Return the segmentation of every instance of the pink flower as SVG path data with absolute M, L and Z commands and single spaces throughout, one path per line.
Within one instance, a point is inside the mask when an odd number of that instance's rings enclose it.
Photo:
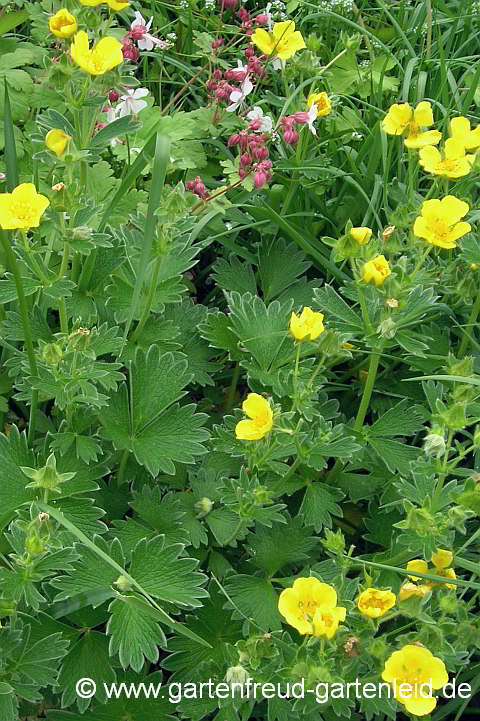
M 139 11 L 135 11 L 135 18 L 131 24 L 130 35 L 137 43 L 139 49 L 142 50 L 151 51 L 155 46 L 159 46 L 165 49 L 165 41 L 159 39 L 149 33 L 150 28 L 152 24 L 153 16 L 147 23 Z

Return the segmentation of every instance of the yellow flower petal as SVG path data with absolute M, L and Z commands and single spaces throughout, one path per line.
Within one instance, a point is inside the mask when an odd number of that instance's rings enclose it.
M 421 101 L 416 107 L 414 114 L 414 121 L 420 126 L 428 127 L 432 125 L 434 121 L 431 103 L 427 101 Z
M 451 132 L 452 136 L 460 136 L 468 134 L 471 130 L 470 122 L 466 117 L 461 116 L 450 119 Z
M 407 571 L 414 571 L 426 574 L 428 573 L 428 565 L 426 561 L 421 559 L 415 559 L 408 562 L 407 567 Z M 409 575 L 409 578 L 414 581 L 421 580 L 418 576 L 413 575 Z
M 269 405 L 267 400 L 262 396 L 256 393 L 249 393 L 246 400 L 242 403 L 242 408 L 246 415 L 253 419 L 260 415 L 268 412 Z
M 48 148 L 58 156 L 63 154 L 68 144 L 72 137 L 66 133 L 61 129 L 51 129 L 47 134 L 45 138 L 45 143 Z
M 450 225 L 454 225 L 469 212 L 469 206 L 467 202 L 462 201 L 451 195 L 446 195 L 441 201 L 438 210 L 438 217 L 442 220 Z
M 372 235 L 373 231 L 368 227 L 363 226 L 361 227 L 353 227 L 350 231 L 350 235 L 361 245 L 367 243 L 370 239 Z
M 236 434 L 236 438 L 240 440 L 258 440 L 262 438 L 265 434 L 256 427 L 255 421 L 246 419 L 238 422 L 235 430 Z
M 279 22 L 274 24 L 272 31 L 273 37 L 278 41 L 287 41 L 291 37 L 292 37 L 295 31 L 295 22 L 290 20 Z
M 425 147 L 431 145 L 435 145 L 439 143 L 443 135 L 437 130 L 432 130 L 421 133 L 415 134 L 410 136 L 405 139 L 405 146 L 412 149 L 417 149 Z
M 391 106 L 386 116 L 382 122 L 382 126 L 386 133 L 394 135 L 399 135 L 403 133 L 413 117 L 413 111 L 411 107 L 408 103 L 401 103 L 399 104 L 395 104 Z
M 257 46 L 263 53 L 268 55 L 272 54 L 276 41 L 274 41 L 267 31 L 261 28 L 257 28 L 251 37 L 253 44 Z

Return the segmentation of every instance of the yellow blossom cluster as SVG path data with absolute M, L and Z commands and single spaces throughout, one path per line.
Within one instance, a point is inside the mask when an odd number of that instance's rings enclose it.
M 448 579 L 456 579 L 456 575 L 454 569 L 450 567 L 453 561 L 453 552 L 443 549 L 438 549 L 432 556 L 432 562 L 434 566 L 433 574 Z M 435 586 L 445 586 L 451 589 L 456 589 L 456 585 L 447 583 L 433 582 L 419 584 L 406 582 L 400 590 L 399 597 L 400 600 L 405 600 L 413 596 L 423 597 L 429 594 Z M 407 570 L 410 571 L 409 578 L 414 582 L 423 580 L 414 573 L 419 573 L 429 574 L 428 563 L 422 559 L 413 559 L 407 563 Z

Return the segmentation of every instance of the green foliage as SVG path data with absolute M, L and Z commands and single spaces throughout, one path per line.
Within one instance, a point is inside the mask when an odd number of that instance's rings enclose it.
M 409 644 L 419 656 L 429 650 L 452 678 L 472 685 L 472 698 L 439 698 L 428 719 L 452 721 L 475 714 L 478 663 L 480 378 L 478 361 L 480 303 L 477 129 L 480 94 L 479 40 L 474 31 L 479 3 L 286 2 L 233 8 L 190 0 L 171 4 L 138 1 L 120 10 L 57 0 L 0 2 L 0 469 L 0 721 L 133 721 L 248 721 L 325 721 L 417 717 L 393 697 L 316 698 L 319 683 L 381 682 L 386 661 Z M 426 171 L 422 148 L 409 148 L 408 134 L 422 144 L 424 130 L 439 130 L 441 150 L 460 115 L 471 123 L 468 174 L 447 178 Z M 73 13 L 79 31 L 87 31 L 91 47 L 106 35 L 119 41 L 117 66 L 91 76 L 77 63 L 72 41 L 50 33 L 50 18 L 61 9 Z M 282 62 L 256 46 L 255 19 L 266 10 L 270 24 L 293 19 L 307 46 Z M 283 695 L 232 694 L 230 684 L 247 680 L 281 687 Z M 137 10 L 158 42 L 134 58 L 139 41 L 130 26 Z M 384 118 L 393 104 L 410 122 L 394 136 Z M 446 194 L 463 203 L 464 213 L 433 217 Z M 427 129 L 407 110 L 427 101 L 434 120 Z M 46 202 L 8 195 L 21 183 L 33 184 Z M 396 594 L 392 608 L 365 604 L 375 590 Z M 199 691 L 208 679 L 229 689 L 224 697 Z M 75 686 L 82 677 L 96 683 L 96 693 L 82 697 Z M 322 583 L 336 591 L 338 629 Z M 303 699 L 285 692 L 292 683 L 303 684 Z M 319 113 L 306 115 L 313 92 Z M 231 92 L 244 91 L 237 108 Z

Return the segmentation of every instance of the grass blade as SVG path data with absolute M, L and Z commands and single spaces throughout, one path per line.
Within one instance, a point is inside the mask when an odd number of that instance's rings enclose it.
M 4 124 L 5 146 L 5 156 L 7 179 L 6 178 L 8 192 L 12 192 L 14 188 L 19 185 L 19 180 L 16 149 L 14 134 L 14 129 L 7 80 L 4 76 L 4 93 L 5 97 L 4 104 Z
M 149 199 L 144 238 L 136 278 L 129 317 L 126 324 L 124 334 L 124 341 L 126 340 L 138 303 L 144 282 L 151 253 L 156 224 L 155 212 L 159 205 L 160 197 L 164 184 L 168 164 L 170 156 L 170 149 L 171 141 L 170 137 L 159 133 L 156 137 L 154 162 L 152 173 L 152 182 Z

